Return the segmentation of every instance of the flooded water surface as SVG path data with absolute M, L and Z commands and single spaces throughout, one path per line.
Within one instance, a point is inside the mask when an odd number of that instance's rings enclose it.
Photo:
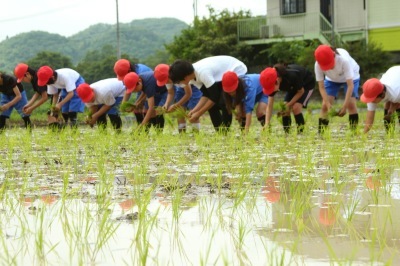
M 400 265 L 400 186 L 399 139 L 385 136 L 382 132 L 356 137 L 339 130 L 326 137 L 314 135 L 288 136 L 251 134 L 244 138 L 232 132 L 225 135 L 207 132 L 196 135 L 156 134 L 145 135 L 104 133 L 83 129 L 75 133 L 69 130 L 59 133 L 36 128 L 31 135 L 20 129 L 10 129 L 1 136 L 0 151 L 0 265 L 266 265 Z

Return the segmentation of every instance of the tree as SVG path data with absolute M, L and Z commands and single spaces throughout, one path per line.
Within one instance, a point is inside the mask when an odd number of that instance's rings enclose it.
M 303 66 L 313 71 L 315 62 L 314 55 L 314 51 L 319 44 L 319 42 L 311 41 L 283 41 L 274 43 L 267 48 L 261 51 L 261 53 L 266 54 L 268 59 L 269 65 L 273 65 L 277 63 L 282 63 L 286 64 L 295 63 Z
M 77 65 L 76 70 L 80 73 L 87 83 L 92 83 L 104 79 L 109 78 L 116 77 L 113 68 L 117 58 L 115 51 L 115 47 L 108 45 L 104 45 L 101 50 L 97 50 L 89 51 L 85 56 L 81 62 Z M 124 54 L 120 57 L 127 59 L 132 62 L 137 61 L 137 59 L 130 58 L 128 55 Z
M 170 55 L 166 50 L 157 50 L 154 54 L 146 58 L 144 61 L 146 65 L 153 68 L 153 70 L 155 66 L 161 63 L 169 63 Z
M 48 65 L 54 69 L 65 68 L 73 68 L 73 66 L 72 62 L 70 58 L 57 52 L 45 51 L 41 52 L 39 52 L 36 56 L 27 61 L 27 64 L 31 67 L 35 69 L 37 69 L 44 65 Z
M 374 77 L 378 77 L 380 73 L 386 72 L 387 69 L 393 64 L 390 59 L 390 53 L 382 50 L 382 47 L 375 43 L 371 42 L 367 44 L 365 40 L 355 42 L 347 43 L 343 46 L 357 62 L 360 66 L 360 73 L 362 81 L 361 82 L 365 81 L 370 78 Z
M 30 59 L 26 62 L 28 65 L 30 67 L 37 70 L 38 69 L 42 66 L 47 65 L 54 69 L 65 68 L 72 68 L 73 66 L 72 62 L 70 58 L 62 54 L 57 52 L 47 51 L 44 51 L 37 53 L 36 56 Z M 28 98 L 30 98 L 34 92 L 33 93 L 32 85 L 29 83 L 24 83 L 23 85 L 27 93 Z
M 225 9 L 220 13 L 216 14 L 214 9 L 209 7 L 209 18 L 195 18 L 193 25 L 186 29 L 182 30 L 181 35 L 174 37 L 174 41 L 172 43 L 165 45 L 167 51 L 171 54 L 172 60 L 177 59 L 184 59 L 193 62 L 209 56 L 224 55 L 230 55 L 241 60 L 247 65 L 254 63 L 254 59 L 257 55 L 251 46 L 238 42 L 237 33 L 237 20 L 251 17 L 250 11 L 240 11 L 237 13 L 231 13 Z

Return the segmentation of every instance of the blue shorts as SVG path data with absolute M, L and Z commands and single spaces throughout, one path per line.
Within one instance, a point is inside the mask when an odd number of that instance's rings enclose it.
M 202 93 L 198 88 L 192 85 L 192 95 L 190 99 L 184 104 L 183 103 L 183 107 L 187 108 L 187 109 L 191 110 L 196 106 L 203 94 Z M 182 88 L 177 88 L 175 91 L 175 102 L 177 102 L 183 98 L 185 94 L 185 90 Z
M 167 97 L 168 93 L 166 92 L 162 92 L 164 93 L 159 94 L 161 93 L 156 93 L 154 97 L 155 106 L 163 106 L 166 102 Z
M 1 115 L 6 117 L 9 118 L 14 108 L 15 109 L 16 109 L 20 116 L 23 117 L 28 117 L 31 115 L 24 114 L 22 110 L 23 108 L 27 103 L 27 98 L 26 93 L 27 92 L 23 91 L 21 93 L 21 100 L 19 101 L 8 109 L 8 110 L 2 112 Z M 1 104 L 2 105 L 7 104 L 15 98 L 15 96 L 10 96 L 3 94 L 2 93 Z
M 342 86 L 344 87 L 344 94 L 346 94 L 347 90 L 347 83 L 338 83 L 327 80 L 324 80 L 324 83 L 325 89 L 328 95 L 337 98 L 338 94 L 339 91 Z M 355 79 L 357 80 L 353 80 L 354 87 L 353 91 L 352 96 L 353 97 L 357 99 L 359 98 L 358 92 L 359 88 L 360 79 Z
M 265 93 L 261 93 L 257 95 L 255 101 L 257 103 L 262 102 L 268 104 L 268 95 L 263 94 Z
M 121 97 L 117 97 L 115 100 L 117 101 L 112 106 L 106 113 L 108 115 L 118 115 L 120 114 L 119 109 L 119 107 L 123 99 L 122 95 Z M 104 104 L 100 104 L 99 106 L 98 104 L 98 109 L 100 109 L 103 105 Z
M 61 109 L 62 113 L 77 112 L 81 113 L 84 111 L 85 105 L 82 101 L 77 94 L 76 89 L 73 91 L 74 95 L 68 102 L 63 105 Z M 64 87 L 62 90 L 61 88 L 61 95 L 59 101 L 61 101 L 65 98 L 68 93 Z M 81 84 L 85 82 L 83 78 L 79 77 L 79 79 L 75 82 L 76 88 Z

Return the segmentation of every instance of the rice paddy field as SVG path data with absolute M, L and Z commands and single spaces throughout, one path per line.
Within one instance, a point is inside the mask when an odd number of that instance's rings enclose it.
M 271 132 L 262 132 L 255 118 L 249 135 L 241 135 L 236 122 L 227 134 L 215 133 L 207 117 L 203 119 L 200 133 L 177 134 L 177 125 L 167 125 L 163 133 L 139 134 L 132 130 L 137 126 L 126 121 L 121 135 L 109 128 L 104 132 L 81 125 L 75 132 L 69 129 L 59 132 L 53 132 L 44 127 L 34 128 L 31 133 L 19 127 L 7 129 L 0 137 L 0 265 L 400 265 L 400 141 L 398 128 L 391 134 L 386 134 L 379 111 L 373 130 L 367 135 L 361 133 L 364 119 L 361 114 L 360 132 L 356 135 L 348 131 L 348 118 L 333 118 L 328 131 L 322 136 L 317 134 L 318 114 L 307 113 L 305 133 L 298 136 L 294 127 L 290 135 L 285 135 L 278 121 L 274 118 Z

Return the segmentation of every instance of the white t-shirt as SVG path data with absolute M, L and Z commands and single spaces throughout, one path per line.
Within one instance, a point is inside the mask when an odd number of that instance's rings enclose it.
M 63 68 L 61 69 L 55 70 L 57 73 L 57 79 L 55 83 L 47 85 L 47 90 L 48 94 L 54 94 L 58 93 L 58 89 L 66 89 L 67 92 L 74 91 L 76 88 L 76 83 L 80 76 L 80 74 L 76 71 L 72 69 L 68 68 Z
M 335 64 L 333 69 L 327 71 L 323 71 L 319 66 L 318 62 L 315 62 L 315 68 L 314 66 L 316 79 L 318 81 L 324 81 L 324 75 L 326 79 L 333 82 L 341 83 L 345 83 L 347 79 L 355 80 L 360 78 L 359 72 L 360 68 L 356 61 L 351 57 L 347 51 L 341 48 L 336 49 L 339 54 L 335 54 Z
M 124 95 L 125 89 L 125 87 L 122 81 L 121 81 L 116 78 L 107 78 L 109 79 L 104 79 L 91 84 L 90 87 L 94 90 L 95 94 L 95 101 L 90 103 L 88 103 L 84 104 L 88 107 L 95 105 L 104 104 L 109 106 L 113 105 L 116 101 L 116 98 L 125 96 Z
M 388 101 L 396 103 L 400 103 L 400 66 L 394 66 L 390 68 L 383 75 L 380 80 L 382 84 L 386 86 L 386 91 L 385 98 L 381 101 L 384 102 L 388 102 Z M 377 103 L 367 103 L 367 110 L 370 111 L 375 111 L 377 107 Z
M 200 89 L 203 85 L 207 88 L 211 87 L 214 83 L 222 81 L 222 77 L 224 73 L 228 71 L 232 71 L 236 73 L 239 77 L 245 75 L 247 71 L 247 67 L 244 63 L 237 59 L 233 57 L 229 56 L 211 56 L 213 57 L 208 57 L 194 63 L 193 65 L 195 72 L 196 80 L 192 80 L 190 83 L 194 85 Z

